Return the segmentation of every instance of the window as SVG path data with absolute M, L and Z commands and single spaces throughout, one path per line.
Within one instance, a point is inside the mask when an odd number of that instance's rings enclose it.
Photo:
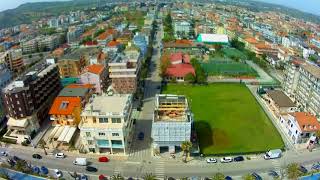
M 112 118 L 112 123 L 121 123 L 121 118 Z
M 298 133 L 297 129 L 296 131 L 296 135 Z
M 91 145 L 93 144 L 93 141 L 92 140 L 88 140 L 88 144 Z
M 90 132 L 86 132 L 86 137 L 91 137 L 91 133 Z
M 119 133 L 112 133 L 112 136 L 119 136 Z
M 105 136 L 105 133 L 101 132 L 99 132 L 98 135 L 101 136 Z
M 96 123 L 96 117 L 93 117 L 93 123 Z
M 23 111 L 22 110 L 19 106 L 19 111 Z
M 108 118 L 99 118 L 99 123 L 108 123 Z
M 18 100 L 17 102 L 18 106 L 20 103 Z

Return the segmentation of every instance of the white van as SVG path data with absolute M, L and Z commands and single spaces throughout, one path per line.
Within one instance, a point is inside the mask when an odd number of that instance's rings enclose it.
M 87 161 L 86 158 L 76 158 L 75 162 L 74 160 L 73 163 L 74 165 L 85 166 L 87 165 Z

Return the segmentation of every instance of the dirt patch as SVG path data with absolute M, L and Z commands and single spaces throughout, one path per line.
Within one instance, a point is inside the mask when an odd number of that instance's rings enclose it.
M 231 143 L 230 145 L 230 139 L 226 132 L 224 130 L 216 128 L 214 128 L 213 131 L 213 138 L 212 136 L 213 145 L 218 149 L 226 148 L 230 147 Z

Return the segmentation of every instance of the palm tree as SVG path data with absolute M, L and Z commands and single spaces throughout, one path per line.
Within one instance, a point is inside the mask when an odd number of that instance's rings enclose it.
M 119 174 L 115 175 L 114 174 L 111 178 L 111 180 L 124 180 L 124 177 Z
M 212 180 L 225 180 L 225 175 L 219 172 L 215 174 L 212 178 Z
M 251 174 L 247 174 L 242 177 L 243 179 L 244 180 L 255 180 L 255 179 Z
M 148 173 L 143 176 L 143 180 L 157 180 L 156 176 L 151 173 Z
M 183 150 L 184 154 L 185 157 L 184 162 L 187 162 L 187 158 L 189 155 L 190 150 L 192 146 L 192 143 L 189 141 L 184 141 L 183 143 L 182 141 L 181 148 Z
M 298 176 L 299 178 L 302 174 L 302 173 L 299 169 L 299 165 L 296 163 L 292 163 L 288 165 L 287 168 L 287 174 L 289 179 L 294 179 L 292 180 L 298 179 Z
M 41 139 L 38 144 L 40 145 L 40 146 L 44 151 L 45 155 L 47 155 L 46 146 L 46 142 L 42 139 Z

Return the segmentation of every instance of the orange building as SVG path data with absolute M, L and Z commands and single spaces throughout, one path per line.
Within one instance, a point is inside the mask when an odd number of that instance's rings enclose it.
M 53 122 L 52 124 L 55 126 L 57 125 L 66 126 L 72 126 L 76 127 L 79 123 L 80 122 L 81 106 L 81 101 L 80 97 L 56 97 L 51 108 L 49 112 L 50 118 Z

